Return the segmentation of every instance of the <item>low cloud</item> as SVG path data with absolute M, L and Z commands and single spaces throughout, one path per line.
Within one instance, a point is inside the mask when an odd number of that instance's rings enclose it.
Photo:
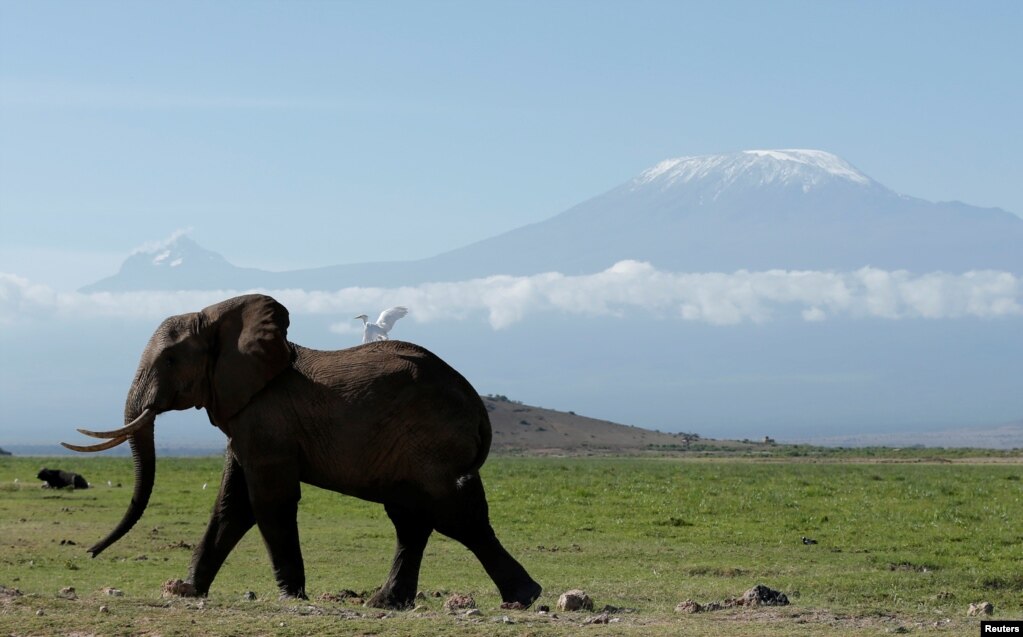
M 265 290 L 286 305 L 293 314 L 339 315 L 347 318 L 363 312 L 371 315 L 394 304 L 411 307 L 410 319 L 425 323 L 484 317 L 494 329 L 503 329 L 543 312 L 586 316 L 651 317 L 725 325 L 768 321 L 792 315 L 812 323 L 840 317 L 895 320 L 910 318 L 937 319 L 1023 317 L 1023 281 L 1011 273 L 995 271 L 971 271 L 963 274 L 935 273 L 922 274 L 866 268 L 851 272 L 770 270 L 757 272 L 711 273 L 676 273 L 661 271 L 646 262 L 623 261 L 600 273 L 577 276 L 549 273 L 530 276 L 495 276 L 473 280 L 393 288 L 347 288 L 335 291 Z M 111 317 L 155 319 L 199 309 L 244 291 L 206 291 L 99 293 L 62 293 L 14 275 L 0 274 L 0 325 L 49 317 Z M 362 328 L 347 320 L 331 327 L 339 333 L 351 333 Z

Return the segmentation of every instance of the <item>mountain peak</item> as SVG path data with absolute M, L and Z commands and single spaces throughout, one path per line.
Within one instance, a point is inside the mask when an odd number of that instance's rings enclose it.
M 261 285 L 263 272 L 247 268 L 240 268 L 231 264 L 221 255 L 199 245 L 184 232 L 178 231 L 165 240 L 147 243 L 135 249 L 122 264 L 117 274 L 82 288 L 81 292 L 118 291 L 145 289 L 207 289 L 220 287 L 226 289 L 247 289 Z
M 872 179 L 838 156 L 821 150 L 799 149 L 750 150 L 729 154 L 684 157 L 665 160 L 640 174 L 633 182 L 633 187 L 652 185 L 668 188 L 678 185 L 700 183 L 714 186 L 716 190 L 737 187 L 760 187 L 769 185 L 798 186 L 807 191 L 827 183 L 844 182 L 866 187 L 877 184 Z
M 166 240 L 148 243 L 135 249 L 124 266 L 139 268 L 172 268 L 191 267 L 201 264 L 220 263 L 226 263 L 225 259 L 220 255 L 204 248 L 191 239 L 186 232 L 175 232 Z

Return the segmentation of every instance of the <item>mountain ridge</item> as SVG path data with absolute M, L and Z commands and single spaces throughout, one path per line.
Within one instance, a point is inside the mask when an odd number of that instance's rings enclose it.
M 894 270 L 958 272 L 987 269 L 1023 273 L 1023 219 L 999 208 L 980 208 L 957 202 L 935 203 L 896 193 L 834 154 L 814 150 L 787 149 L 677 158 L 660 162 L 629 181 L 546 220 L 524 226 L 421 260 L 333 265 L 283 272 L 238 267 L 183 235 L 128 258 L 118 273 L 83 288 L 83 292 L 155 289 L 284 289 L 330 290 L 359 286 L 384 287 L 472 279 L 501 274 L 523 276 L 552 271 L 572 275 L 599 272 L 622 260 L 646 261 L 666 271 L 729 272 L 740 270 L 853 270 L 866 266 Z

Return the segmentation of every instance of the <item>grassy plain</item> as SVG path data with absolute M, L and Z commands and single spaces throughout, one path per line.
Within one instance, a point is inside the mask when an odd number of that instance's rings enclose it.
M 583 625 L 595 614 L 500 610 L 496 591 L 468 550 L 437 534 L 429 545 L 419 588 L 427 594 L 416 611 L 386 613 L 320 596 L 345 590 L 370 591 L 384 579 L 393 549 L 393 530 L 379 506 L 305 486 L 299 520 L 307 571 L 309 602 L 279 601 L 260 536 L 254 529 L 233 552 L 206 600 L 163 598 L 161 588 L 165 580 L 186 575 L 191 549 L 203 530 L 219 483 L 220 458 L 159 458 L 156 489 L 144 518 L 127 536 L 94 560 L 84 550 L 116 524 L 130 499 L 131 461 L 123 458 L 0 458 L 0 632 L 5 635 L 574 635 L 771 635 L 978 634 L 979 619 L 965 617 L 970 602 L 991 601 L 997 618 L 1023 619 L 1023 466 L 1004 456 L 998 461 L 914 462 L 903 454 L 897 461 L 713 458 L 491 458 L 483 472 L 497 535 L 546 589 L 538 603 L 554 607 L 559 594 L 570 588 L 584 588 L 597 605 L 623 608 L 607 625 Z M 703 603 L 738 596 L 759 582 L 789 595 L 790 606 L 731 610 L 686 615 L 674 613 L 674 606 L 687 598 Z M 96 488 L 71 492 L 39 489 L 35 474 L 43 464 L 83 473 Z M 444 613 L 442 601 L 454 592 L 474 595 L 483 614 L 471 618 Z M 74 600 L 60 594 L 64 586 L 75 588 Z M 122 596 L 108 595 L 106 588 L 120 589 Z M 818 541 L 804 546 L 802 535 Z

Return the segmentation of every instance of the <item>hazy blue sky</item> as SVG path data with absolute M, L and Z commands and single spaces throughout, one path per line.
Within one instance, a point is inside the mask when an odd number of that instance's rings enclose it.
M 808 147 L 832 151 L 896 191 L 933 200 L 954 199 L 1023 213 L 1023 70 L 1023 3 L 1017 2 L 268 2 L 4 2 L 0 8 L 0 269 L 65 290 L 110 274 L 132 248 L 188 227 L 196 240 L 238 264 L 280 269 L 358 261 L 424 257 L 546 217 L 621 183 L 664 158 L 756 148 Z

